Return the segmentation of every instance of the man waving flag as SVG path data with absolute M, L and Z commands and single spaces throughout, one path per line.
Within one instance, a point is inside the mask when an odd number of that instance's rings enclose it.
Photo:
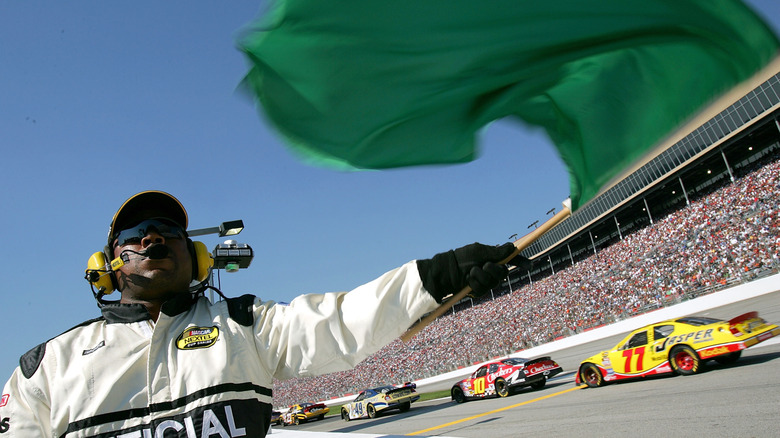
M 388 168 L 428 164 L 468 162 L 477 156 L 475 134 L 497 118 L 513 117 L 544 128 L 569 171 L 572 203 L 575 209 L 596 195 L 608 181 L 625 170 L 715 98 L 753 75 L 777 56 L 780 42 L 764 22 L 739 0 L 543 0 L 398 0 L 389 2 L 372 0 L 277 0 L 268 13 L 249 28 L 238 44 L 253 64 L 243 83 L 296 154 L 309 163 L 339 168 Z

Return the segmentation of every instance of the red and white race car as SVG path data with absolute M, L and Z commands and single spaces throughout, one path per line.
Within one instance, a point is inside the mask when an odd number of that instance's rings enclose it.
M 534 389 L 540 389 L 544 387 L 548 378 L 555 376 L 563 370 L 554 360 L 548 356 L 533 359 L 515 358 L 507 358 L 488 363 L 479 367 L 472 375 L 455 384 L 451 390 L 451 397 L 455 402 L 460 403 L 473 399 L 479 399 L 491 396 L 505 397 L 518 388 L 530 386 Z

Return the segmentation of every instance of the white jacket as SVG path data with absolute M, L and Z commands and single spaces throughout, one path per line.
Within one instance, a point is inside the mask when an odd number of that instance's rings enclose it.
M 165 303 L 156 324 L 141 305 L 114 304 L 103 307 L 102 317 L 84 323 L 27 352 L 5 386 L 0 404 L 0 435 L 4 437 L 135 437 L 142 438 L 173 437 L 263 437 L 268 429 L 272 402 L 272 379 L 317 375 L 348 369 L 393 340 L 421 316 L 437 307 L 434 298 L 424 290 L 414 261 L 350 292 L 299 296 L 287 306 L 261 301 L 250 295 L 211 304 L 204 296 L 193 301 L 188 294 Z

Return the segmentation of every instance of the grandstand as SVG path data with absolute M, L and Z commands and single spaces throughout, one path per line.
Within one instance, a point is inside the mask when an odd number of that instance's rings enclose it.
M 531 278 L 548 275 L 556 266 L 569 265 L 621 239 L 625 235 L 653 223 L 653 217 L 659 218 L 710 192 L 726 182 L 734 182 L 737 177 L 753 169 L 755 163 L 776 152 L 780 138 L 780 73 L 773 76 L 662 152 L 643 166 L 576 211 L 573 215 L 527 248 L 522 254 L 538 261 L 528 274 Z M 522 273 L 514 273 L 512 280 L 523 281 Z
M 532 347 L 732 285 L 779 272 L 780 265 L 780 74 L 776 74 L 588 203 L 522 253 L 535 261 L 526 272 L 511 271 L 507 282 L 477 302 L 466 300 L 425 328 L 407 345 L 397 340 L 358 365 L 355 369 L 333 374 L 274 383 L 274 402 L 278 407 L 303 401 L 332 399 L 371 386 L 417 380 Z
M 522 254 L 535 262 L 526 272 L 513 271 L 501 288 L 493 291 L 493 298 L 508 293 L 574 264 L 621 240 L 628 235 L 681 208 L 742 176 L 777 153 L 780 146 L 780 73 L 774 75 L 638 169 L 580 208 L 571 216 L 525 249 Z M 463 301 L 456 307 L 456 311 L 476 303 Z

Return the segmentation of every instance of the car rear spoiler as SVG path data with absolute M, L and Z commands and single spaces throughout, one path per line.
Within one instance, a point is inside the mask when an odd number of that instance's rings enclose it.
M 402 387 L 397 387 L 388 391 L 385 393 L 386 395 L 400 392 L 406 390 L 412 390 L 412 392 L 415 392 L 415 388 L 411 386 L 400 386 Z
M 758 313 L 757 311 L 753 311 L 738 316 L 728 321 L 730 325 L 734 325 L 750 319 L 753 319 L 758 317 Z
M 551 356 L 543 356 L 526 361 L 526 362 L 522 365 L 527 366 L 531 364 L 538 363 L 551 360 Z
M 758 318 L 758 311 L 751 311 L 753 312 L 748 312 L 738 316 L 728 321 L 731 333 L 738 336 L 742 335 L 741 329 L 739 331 L 738 325 L 746 321 Z

